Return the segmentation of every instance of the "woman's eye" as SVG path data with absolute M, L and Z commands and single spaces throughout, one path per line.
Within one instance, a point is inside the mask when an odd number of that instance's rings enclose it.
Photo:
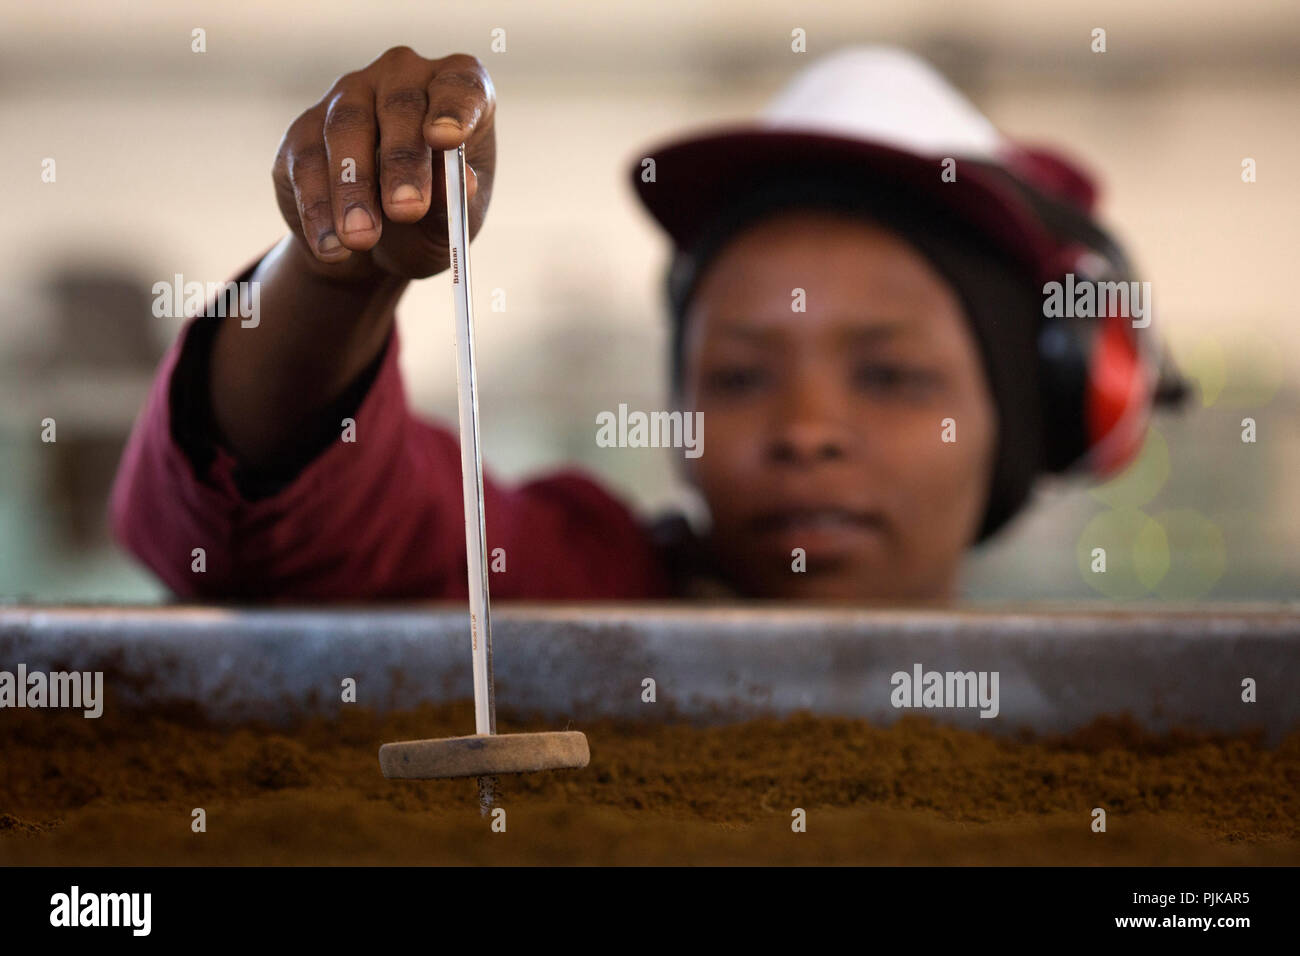
M 871 363 L 855 367 L 853 375 L 854 382 L 861 387 L 873 390 L 921 392 L 931 388 L 937 381 L 936 376 L 927 370 L 905 365 L 882 363 Z
M 753 390 L 762 386 L 767 380 L 767 374 L 763 369 L 755 366 L 732 366 L 716 368 L 706 377 L 712 391 L 736 394 Z

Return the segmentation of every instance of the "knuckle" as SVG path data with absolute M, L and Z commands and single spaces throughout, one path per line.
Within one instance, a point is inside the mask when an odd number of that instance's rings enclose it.
M 320 130 L 321 117 L 316 107 L 312 107 L 299 115 L 290 123 L 283 135 L 280 148 L 282 152 L 288 153 L 292 152 L 301 145 L 314 139 Z
M 486 100 L 488 95 L 488 87 L 484 76 L 479 72 L 463 69 L 454 69 L 444 73 L 440 73 L 437 79 L 439 84 L 454 87 L 468 93 L 476 94 L 480 98 Z
M 371 180 L 358 178 L 355 183 L 342 184 L 335 191 L 340 206 L 345 207 L 355 202 L 367 202 L 373 198 L 373 184 Z
M 284 138 L 290 141 L 302 137 L 308 129 L 311 122 L 316 116 L 317 107 L 314 106 L 297 115 L 285 130 Z
M 361 72 L 353 71 L 338 76 L 330 86 L 330 92 L 333 93 L 344 90 L 364 82 Z M 329 96 L 327 93 L 327 100 Z
M 332 221 L 333 210 L 332 205 L 328 199 L 319 197 L 307 198 L 300 197 L 298 205 L 301 217 L 305 223 L 319 223 L 325 221 Z
M 428 164 L 429 151 L 427 147 L 412 145 L 396 145 L 387 148 L 383 151 L 382 158 L 383 165 L 387 168 L 395 167 L 404 169 Z
M 411 88 L 390 91 L 383 96 L 382 109 L 387 112 L 422 116 L 427 108 L 427 96 L 423 90 Z
M 289 172 L 289 165 L 290 149 L 287 136 L 281 140 L 274 157 L 272 166 L 273 174 L 277 179 L 283 176 L 287 179 Z
M 381 55 L 380 59 L 392 62 L 398 62 L 420 57 L 409 45 L 398 45 L 389 48 Z
M 289 172 L 291 177 L 295 178 L 316 173 L 325 168 L 326 164 L 326 152 L 323 143 L 318 140 L 313 140 L 292 149 L 289 155 Z
M 372 110 L 356 102 L 336 100 L 331 106 L 326 116 L 324 127 L 327 134 L 348 133 L 366 131 L 373 126 L 374 119 Z
M 448 56 L 442 62 L 443 67 L 449 71 L 454 72 L 458 71 L 486 75 L 487 71 L 482 61 L 475 55 L 463 53 L 456 53 Z

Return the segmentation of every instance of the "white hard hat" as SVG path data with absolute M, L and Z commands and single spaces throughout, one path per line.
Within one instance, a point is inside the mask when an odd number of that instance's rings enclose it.
M 1060 246 L 1015 185 L 1020 184 L 1090 212 L 1097 193 L 1090 178 L 1075 165 L 1046 150 L 1029 148 L 1009 140 L 960 92 L 923 59 L 895 47 L 852 47 L 820 58 L 794 78 L 753 122 L 707 129 L 648 150 L 632 163 L 631 176 L 639 197 L 679 248 L 687 248 L 722 210 L 756 184 L 777 177 L 792 180 L 815 177 L 827 170 L 923 193 L 1034 272 L 1044 272 Z M 645 158 L 654 159 L 654 177 L 643 176 Z

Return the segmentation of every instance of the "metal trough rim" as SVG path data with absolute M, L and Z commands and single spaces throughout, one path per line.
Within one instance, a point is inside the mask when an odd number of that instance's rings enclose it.
M 997 718 L 983 719 L 971 708 L 923 709 L 934 720 L 999 733 L 1028 727 L 1047 732 L 1073 729 L 1103 714 L 1129 713 L 1154 730 L 1177 726 L 1233 732 L 1260 727 L 1272 743 L 1300 724 L 1300 603 L 1155 605 L 1037 604 L 900 607 L 658 603 L 546 604 L 500 602 L 493 606 L 499 700 L 504 710 L 578 721 L 602 716 L 728 722 L 801 710 L 889 722 L 908 712 L 890 704 L 890 675 L 920 662 L 926 670 L 999 672 L 1001 704 Z M 340 679 L 356 678 L 360 704 L 383 710 L 470 696 L 467 615 L 463 605 L 430 602 L 361 606 L 333 605 L 257 607 L 174 605 L 0 606 L 0 671 L 22 661 L 31 669 L 106 670 L 119 677 L 122 701 L 190 700 L 216 719 L 286 721 L 305 713 L 338 713 Z M 1258 682 L 1257 702 L 1241 701 L 1242 678 Z M 643 680 L 656 680 L 656 703 L 642 701 Z

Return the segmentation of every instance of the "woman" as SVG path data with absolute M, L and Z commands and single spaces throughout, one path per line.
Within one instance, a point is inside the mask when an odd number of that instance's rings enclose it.
M 1124 314 L 1045 320 L 1043 283 L 1069 273 L 1085 283 L 1128 274 L 1121 253 L 1089 217 L 1093 189 L 1079 171 L 1054 157 L 1013 146 L 924 63 L 897 51 L 865 48 L 827 57 L 795 80 L 757 125 L 700 135 L 648 153 L 633 165 L 635 188 L 676 245 L 669 281 L 674 395 L 682 409 L 703 416 L 705 444 L 686 472 L 708 506 L 710 527 L 697 537 L 679 517 L 646 525 L 589 478 L 570 470 L 511 488 L 486 477 L 486 516 L 495 598 L 644 598 L 705 594 L 784 598 L 917 600 L 952 597 L 964 550 L 998 531 L 1023 506 L 1039 473 L 1087 463 L 1102 471 L 1123 464 L 1137 446 L 1157 382 L 1147 345 Z M 445 209 L 432 152 L 466 144 L 473 235 L 484 220 L 495 167 L 495 92 L 481 62 L 461 55 L 430 61 L 399 47 L 339 81 L 289 127 L 274 165 L 277 200 L 291 233 L 239 277 L 260 283 L 261 318 L 254 327 L 214 316 L 192 320 L 168 354 L 124 455 L 111 505 L 116 535 L 181 596 L 288 599 L 465 597 L 466 575 L 457 447 L 449 431 L 410 416 L 397 367 L 396 305 L 408 282 L 447 268 Z

